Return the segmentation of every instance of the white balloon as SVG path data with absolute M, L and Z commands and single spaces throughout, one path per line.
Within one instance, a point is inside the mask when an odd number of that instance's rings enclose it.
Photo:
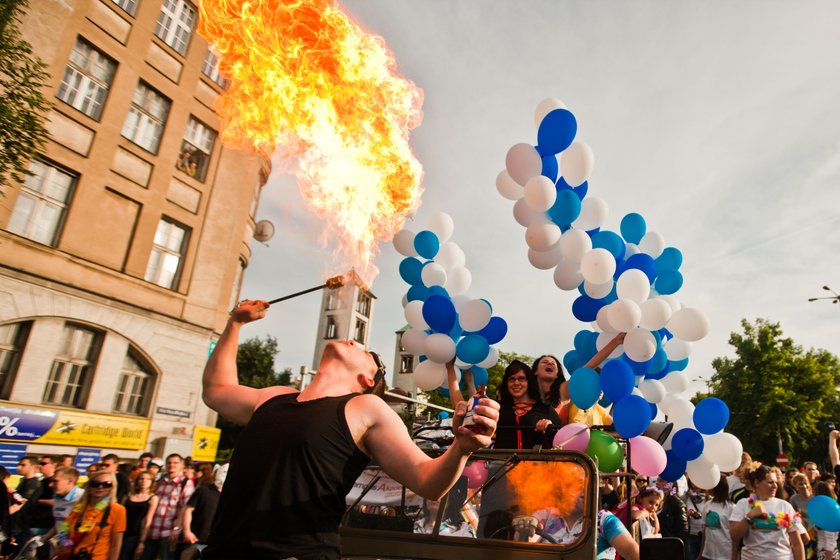
M 689 357 L 692 349 L 691 343 L 685 341 L 677 338 L 672 338 L 664 345 L 664 349 L 669 360 L 674 361 L 679 361 Z
M 556 188 L 552 180 L 542 175 L 538 175 L 529 179 L 525 185 L 524 190 L 525 193 L 524 198 L 529 206 L 534 210 L 540 212 L 544 212 L 553 206 L 556 199 Z
M 594 155 L 590 147 L 586 144 L 582 142 L 574 142 L 561 154 L 560 161 L 561 174 L 568 185 L 572 187 L 576 187 L 588 180 L 592 172 L 594 165 Z
M 429 225 L 427 229 L 436 234 L 441 245 L 450 239 L 454 230 L 454 222 L 452 218 L 449 214 L 440 211 L 432 216 L 429 221 Z
M 596 248 L 586 253 L 581 260 L 581 271 L 585 279 L 595 284 L 602 284 L 612 279 L 616 266 L 615 258 L 608 250 L 601 248 Z
M 660 405 L 669 418 L 675 425 L 674 431 L 677 431 L 677 424 L 681 427 L 693 427 L 693 420 L 694 406 L 687 398 L 677 395 L 669 394 L 662 401 Z
M 607 333 L 617 333 L 618 331 L 609 321 L 609 305 L 600 308 L 596 316 L 596 322 L 602 332 Z
M 456 346 L 454 341 L 449 335 L 441 333 L 433 333 L 426 338 L 425 345 L 425 354 L 428 359 L 436 363 L 443 364 L 447 363 L 455 356 Z
M 443 364 L 435 363 L 430 360 L 426 360 L 418 364 L 414 371 L 414 379 L 416 387 L 423 391 L 430 391 L 435 389 L 440 386 L 446 379 L 446 366 Z
M 506 169 L 513 180 L 520 185 L 525 185 L 530 178 L 536 175 L 540 175 L 542 170 L 542 160 L 539 154 L 534 147 L 526 143 L 520 143 L 511 147 L 506 156 Z
M 708 318 L 705 313 L 698 309 L 694 308 L 683 308 L 674 313 L 667 325 L 668 330 L 673 333 L 675 337 L 688 341 L 693 342 L 699 341 L 709 333 L 710 327 L 710 323 Z
M 485 369 L 493 367 L 497 363 L 499 359 L 499 352 L 494 346 L 490 346 L 489 352 L 487 357 L 483 360 L 477 364 L 477 366 Z
M 532 249 L 528 249 L 528 258 L 530 263 L 536 268 L 542 270 L 547 270 L 555 267 L 562 259 L 562 254 L 558 245 L 555 245 L 547 251 L 541 252 L 535 251 Z
M 721 432 L 710 436 L 704 436 L 704 448 L 703 455 L 716 464 L 725 472 L 733 471 L 739 467 L 742 459 L 743 448 L 742 444 L 738 438 L 731 433 Z
M 596 340 L 596 349 L 599 351 L 603 349 L 610 342 L 616 337 L 616 333 L 603 332 L 599 334 Z M 608 357 L 611 358 L 615 358 L 619 356 L 623 353 L 624 349 L 623 345 L 619 345 Z
M 473 332 L 479 331 L 487 325 L 493 312 L 487 302 L 481 299 L 473 299 L 462 306 L 459 316 L 459 323 L 463 330 Z
M 534 210 L 529 206 L 524 198 L 522 198 L 515 203 L 513 209 L 513 214 L 516 221 L 524 227 L 528 227 L 533 223 L 540 221 L 545 221 L 545 214 Z
M 645 234 L 639 243 L 639 247 L 642 252 L 647 254 L 654 258 L 654 259 L 660 256 L 665 247 L 665 241 L 663 236 L 657 232 L 651 231 Z
M 574 261 L 580 262 L 585 254 L 592 250 L 592 244 L 590 236 L 583 230 L 572 228 L 563 233 L 560 240 L 559 245 L 564 258 Z
M 609 213 L 607 203 L 603 200 L 597 197 L 586 197 L 581 203 L 581 211 L 577 219 L 571 224 L 573 228 L 589 231 L 602 226 L 606 220 Z
M 554 282 L 560 289 L 568 291 L 576 289 L 583 280 L 578 262 L 571 261 L 563 258 L 558 264 L 554 272 Z
M 661 402 L 663 398 L 665 398 L 667 391 L 660 381 L 651 379 L 649 380 L 645 380 L 640 383 L 638 387 L 644 397 L 648 402 L 655 403 Z
M 629 332 L 637 327 L 641 318 L 641 311 L 638 304 L 630 300 L 626 300 L 618 299 L 607 306 L 609 309 L 607 317 L 610 324 L 617 330 L 621 332 Z M 638 361 L 646 361 L 644 360 L 635 360 Z
M 456 357 L 454 364 L 457 369 L 465 369 L 469 368 L 473 364 L 468 364 L 464 362 L 463 362 Z
M 536 108 L 534 118 L 535 126 L 539 129 L 540 124 L 547 114 L 556 109 L 566 109 L 566 105 L 559 99 L 555 98 L 548 98 L 541 101 Z
M 672 313 L 681 310 L 682 306 L 678 299 L 673 295 L 658 295 L 655 299 L 661 300 L 667 302 L 670 307 L 671 307 Z
M 550 250 L 559 240 L 561 236 L 561 232 L 558 226 L 552 222 L 542 221 L 537 221 L 528 226 L 525 236 L 526 243 L 528 247 L 536 251 L 544 252 Z
M 436 286 L 442 286 L 446 284 L 447 274 L 443 266 L 435 262 L 426 264 L 422 269 L 421 274 L 422 283 L 427 287 Z
M 611 292 L 614 285 L 613 280 L 610 280 L 602 284 L 594 284 L 584 280 L 584 292 L 590 297 L 594 299 L 601 299 L 607 296 Z
M 429 327 L 422 315 L 423 301 L 415 300 L 407 304 L 404 310 L 405 319 L 410 325 L 416 329 L 425 330 L 429 328 Z
M 624 258 L 626 259 L 633 255 L 637 254 L 641 252 L 637 244 L 631 243 L 625 243 L 625 254 Z
M 470 288 L 472 278 L 469 270 L 464 267 L 456 267 L 448 272 L 446 282 L 443 286 L 452 297 L 465 292 Z
M 496 182 L 497 191 L 506 199 L 516 201 L 520 199 L 524 196 L 524 188 L 511 178 L 507 170 L 502 170 L 497 177 Z
M 670 305 L 665 301 L 660 298 L 655 298 L 643 302 L 640 306 L 642 315 L 640 322 L 640 326 L 649 330 L 658 330 L 664 327 L 671 318 L 672 312 Z
M 710 490 L 716 487 L 720 482 L 721 475 L 719 467 L 706 457 L 702 455 L 696 459 L 687 462 L 686 470 L 686 474 L 695 485 L 700 488 L 706 490 Z
M 394 246 L 397 251 L 404 256 L 409 257 L 416 256 L 416 251 L 414 247 L 414 241 L 415 233 L 409 230 L 403 229 L 395 234 L 393 241 Z
M 412 354 L 415 355 L 422 355 L 425 350 L 425 340 L 427 336 L 423 329 L 413 327 L 404 332 L 401 338 L 402 346 Z
M 670 394 L 676 395 L 685 392 L 688 388 L 688 377 L 681 371 L 672 371 L 665 376 L 661 381 Z
M 407 294 L 404 294 L 402 297 L 401 304 L 402 302 L 402 307 L 405 308 L 409 302 L 408 301 Z
M 449 241 L 442 244 L 435 258 L 435 262 L 443 266 L 445 270 L 450 270 L 453 268 L 465 266 L 466 257 L 462 249 L 454 242 Z
M 646 274 L 638 269 L 626 269 L 619 277 L 616 283 L 616 289 L 618 298 L 631 300 L 640 305 L 647 300 L 650 293 L 650 282 Z
M 652 358 L 657 349 L 656 340 L 649 330 L 638 328 L 628 331 L 623 343 L 625 352 L 629 358 L 637 362 L 644 362 Z

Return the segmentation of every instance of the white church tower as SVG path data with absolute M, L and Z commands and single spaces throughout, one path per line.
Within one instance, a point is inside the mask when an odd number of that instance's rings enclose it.
M 323 293 L 313 361 L 313 370 L 317 370 L 325 347 L 328 342 L 335 340 L 354 340 L 366 349 L 369 349 L 369 341 L 375 296 L 367 290 L 355 272 L 352 271 L 344 275 L 344 286 L 339 289 L 325 289 Z
M 417 391 L 413 373 L 417 363 L 417 357 L 410 353 L 402 344 L 402 336 L 411 326 L 406 324 L 403 328 L 396 332 L 396 343 L 394 355 L 393 378 L 393 383 L 394 387 L 404 390 L 407 394 L 416 395 Z

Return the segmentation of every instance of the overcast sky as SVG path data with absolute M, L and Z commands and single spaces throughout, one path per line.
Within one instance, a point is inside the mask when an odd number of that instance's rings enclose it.
M 840 305 L 806 299 L 825 295 L 823 284 L 840 290 L 840 120 L 840 2 L 717 1 L 608 2 L 604 1 L 356 0 L 341 3 L 365 29 L 382 36 L 398 62 L 400 74 L 424 89 L 424 121 L 411 135 L 411 145 L 425 170 L 423 204 L 408 228 L 419 232 L 435 212 L 448 212 L 456 222 L 453 240 L 463 248 L 474 280 L 468 295 L 489 299 L 510 328 L 499 348 L 533 356 L 550 352 L 560 357 L 573 347 L 573 335 L 584 326 L 570 314 L 576 293 L 563 292 L 553 284 L 552 273 L 530 267 L 523 229 L 512 219 L 512 202 L 499 196 L 494 183 L 510 145 L 521 142 L 537 143 L 533 115 L 536 104 L 546 97 L 561 98 L 578 119 L 578 139 L 590 144 L 596 159 L 588 193 L 605 199 L 611 210 L 606 228 L 617 231 L 621 217 L 631 211 L 644 215 L 647 225 L 684 253 L 684 286 L 676 296 L 686 305 L 703 309 L 713 323 L 709 336 L 695 345 L 686 373 L 693 378 L 709 378 L 713 357 L 733 354 L 727 340 L 742 318 L 764 317 L 781 324 L 784 333 L 806 348 L 819 347 L 840 355 Z M 268 247 L 255 242 L 241 297 L 269 299 L 312 286 L 336 271 L 318 240 L 323 225 L 306 210 L 292 177 L 275 172 L 264 192 L 257 218 L 272 220 L 278 231 Z M 278 368 L 311 365 L 321 294 L 313 294 L 276 305 L 265 320 L 246 328 L 243 336 L 275 335 L 279 340 Z M 372 287 L 376 300 L 371 345 L 393 364 L 394 332 L 405 324 L 401 301 L 407 287 L 397 272 L 400 255 L 387 243 L 376 261 L 381 272 Z

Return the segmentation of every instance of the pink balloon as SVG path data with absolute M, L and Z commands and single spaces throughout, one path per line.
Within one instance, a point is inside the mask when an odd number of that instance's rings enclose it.
M 644 436 L 640 436 L 629 439 L 630 451 L 630 466 L 638 473 L 649 477 L 658 476 L 665 468 L 667 463 L 667 459 L 665 451 L 661 445 L 651 438 Z
M 585 453 L 587 449 L 590 440 L 588 425 L 577 423 L 570 423 L 558 430 L 554 438 L 553 443 L 554 447 L 558 447 L 562 444 L 564 450 L 568 450 L 579 451 Z
M 485 482 L 488 477 L 488 472 L 485 461 L 481 460 L 477 460 L 472 462 L 464 468 L 462 475 L 468 477 L 468 488 L 473 489 L 480 487 Z

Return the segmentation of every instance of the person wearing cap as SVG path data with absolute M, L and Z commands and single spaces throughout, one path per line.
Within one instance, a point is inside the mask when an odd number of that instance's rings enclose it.
M 158 457 L 155 457 L 149 461 L 148 466 L 148 470 L 152 475 L 155 481 L 159 480 L 161 476 L 161 471 L 164 464 L 162 459 Z
M 259 558 L 337 559 L 341 556 L 338 527 L 345 508 L 345 495 L 372 458 L 388 475 L 426 499 L 439 499 L 458 479 L 471 453 L 490 444 L 498 417 L 498 404 L 484 397 L 474 409 L 475 432 L 462 426 L 467 403 L 458 403 L 453 419 L 454 442 L 441 456 L 431 459 L 412 442 L 400 418 L 377 394 L 384 390 L 385 369 L 378 355 L 366 351 L 352 341 L 332 341 L 326 345 L 315 379 L 301 392 L 282 386 L 257 389 L 238 385 L 236 357 L 239 332 L 245 324 L 265 317 L 269 305 L 264 301 L 244 301 L 235 308 L 204 370 L 203 401 L 226 419 L 245 425 L 235 448 L 203 560 L 225 560 Z

